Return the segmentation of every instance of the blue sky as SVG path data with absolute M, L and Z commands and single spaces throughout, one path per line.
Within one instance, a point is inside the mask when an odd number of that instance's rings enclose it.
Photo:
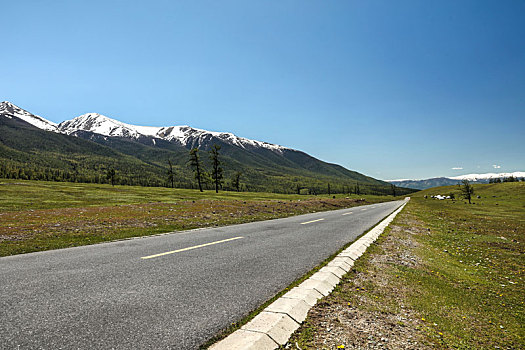
M 238 135 L 299 149 L 319 158 L 380 179 L 417 178 L 497 171 L 525 171 L 525 1 L 492 1 L 160 1 L 1 1 L 2 9 L 0 100 L 7 100 L 57 123 L 87 112 L 97 112 L 128 123 L 153 126 L 186 125 L 216 131 L 230 131 Z

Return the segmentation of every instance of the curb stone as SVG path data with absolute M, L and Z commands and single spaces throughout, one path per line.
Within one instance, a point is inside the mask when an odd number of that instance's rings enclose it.
M 328 267 L 337 267 L 345 271 L 346 272 L 350 271 L 351 267 L 353 266 L 353 262 L 350 258 L 349 261 L 350 259 L 350 263 L 349 263 L 342 261 L 338 261 L 334 262 L 334 261 L 331 262 L 326 265 Z
M 301 299 L 279 298 L 265 309 L 263 311 L 286 314 L 298 323 L 300 323 L 305 320 L 308 312 L 311 307 L 303 300 Z
M 244 330 L 263 333 L 267 334 L 270 338 L 278 344 L 283 345 L 288 341 L 290 332 L 292 333 L 301 326 L 289 316 L 285 314 L 269 312 L 263 311 L 240 329 Z
M 402 205 L 367 233 L 344 250 L 325 266 L 302 283 L 285 294 L 271 304 L 240 329 L 234 332 L 227 337 L 211 346 L 209 350 L 266 350 L 275 349 L 280 345 L 284 345 L 293 333 L 306 318 L 309 310 L 316 304 L 317 300 L 329 294 L 340 281 L 342 277 L 350 270 L 354 263 L 379 236 L 395 217 L 404 207 L 410 198 L 408 196 Z
M 356 251 L 343 251 L 337 256 L 344 257 L 351 259 L 353 261 L 357 260 L 357 258 L 363 254 Z
M 282 298 L 301 299 L 307 303 L 308 305 L 313 306 L 318 302 L 316 301 L 324 296 L 320 292 L 315 289 L 305 289 L 297 287 L 295 287 L 281 297 L 284 297 Z
M 341 255 L 336 256 L 329 264 L 333 263 L 336 264 L 342 263 L 350 266 L 350 268 L 352 267 L 354 263 L 354 259 L 349 258 L 351 257 L 346 256 L 339 254 Z
M 324 281 L 334 287 L 339 283 L 340 279 L 334 274 L 330 272 L 321 272 L 319 271 L 314 274 L 310 277 L 311 279 L 320 281 Z
M 247 349 L 254 350 L 272 350 L 278 348 L 278 344 L 270 338 L 267 334 L 259 332 L 248 331 L 239 329 L 221 341 L 217 343 L 212 345 L 208 350 L 243 350 Z
M 318 271 L 320 272 L 324 272 L 331 273 L 335 275 L 340 279 L 345 275 L 347 271 L 346 271 L 340 267 L 336 266 L 325 266 Z
M 316 280 L 312 279 L 307 279 L 298 286 L 299 288 L 306 289 L 314 289 L 321 293 L 323 296 L 327 296 L 333 290 L 334 286 L 332 286 L 328 283 L 325 281 Z

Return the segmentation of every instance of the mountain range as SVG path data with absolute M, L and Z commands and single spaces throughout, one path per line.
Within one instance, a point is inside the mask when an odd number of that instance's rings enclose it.
M 227 132 L 215 132 L 198 129 L 185 125 L 179 126 L 156 127 L 131 125 L 96 113 L 88 113 L 58 124 L 31 113 L 9 102 L 0 102 L 0 160 L 4 160 L 0 172 L 0 176 L 25 178 L 19 174 L 15 176 L 14 172 L 21 171 L 25 177 L 31 178 L 89 182 L 104 182 L 107 169 L 114 168 L 119 175 L 119 183 L 161 186 L 166 184 L 166 174 L 169 159 L 174 165 L 177 187 L 194 187 L 192 172 L 188 165 L 188 151 L 193 148 L 199 148 L 204 167 L 210 164 L 206 152 L 215 144 L 221 146 L 220 152 L 227 179 L 236 172 L 242 172 L 241 180 L 246 190 L 282 192 L 296 191 L 301 188 L 318 193 L 326 192 L 329 183 L 333 192 L 360 186 L 360 192 L 383 193 L 389 189 L 390 184 L 347 169 L 339 165 L 324 162 L 301 151 L 265 142 L 247 139 Z
M 135 140 L 149 139 L 151 145 L 156 145 L 156 140 L 163 140 L 176 143 L 185 147 L 199 147 L 206 143 L 211 139 L 216 139 L 226 143 L 246 149 L 264 148 L 281 153 L 286 148 L 281 146 L 249 139 L 238 137 L 231 133 L 223 132 L 213 132 L 186 126 L 154 127 L 133 125 L 124 123 L 97 113 L 87 113 L 70 120 L 57 124 L 29 112 L 7 101 L 0 102 L 0 114 L 10 119 L 14 118 L 22 120 L 40 129 L 70 135 L 75 135 L 79 132 L 84 131 L 106 136 L 127 138 Z
M 495 173 L 473 174 L 462 175 L 453 177 L 439 177 L 426 179 L 414 180 L 409 179 L 389 180 L 387 181 L 390 183 L 400 187 L 411 188 L 420 190 L 434 187 L 456 185 L 460 183 L 464 180 L 474 183 L 489 183 L 491 179 L 502 179 L 512 177 L 522 179 L 520 178 L 525 178 L 525 172 L 512 172 L 508 173 Z

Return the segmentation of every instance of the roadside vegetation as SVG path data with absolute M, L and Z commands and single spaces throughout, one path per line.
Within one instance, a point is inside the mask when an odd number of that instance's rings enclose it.
M 131 186 L 112 186 L 108 184 L 89 184 L 36 181 L 0 180 L 0 256 L 76 246 L 120 239 L 196 228 L 220 226 L 278 218 L 314 212 L 344 208 L 393 200 L 393 196 L 353 195 L 291 195 L 257 192 L 209 191 Z
M 525 349 L 525 313 L 523 280 L 525 273 L 525 183 L 514 183 L 475 185 L 470 205 L 461 186 L 432 188 L 412 195 L 412 199 L 380 238 L 356 263 L 352 271 L 345 276 L 331 295 L 321 300 L 310 312 L 306 321 L 292 337 L 286 349 L 377 349 L 381 348 L 396 349 Z M 437 200 L 429 197 L 438 195 L 449 196 L 456 199 Z

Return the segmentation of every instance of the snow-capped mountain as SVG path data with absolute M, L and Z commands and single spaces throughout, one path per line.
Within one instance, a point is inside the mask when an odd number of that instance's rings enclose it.
M 265 148 L 274 151 L 281 152 L 287 148 L 282 146 L 236 136 L 234 134 L 227 132 L 215 132 L 194 128 L 187 126 L 174 126 L 170 127 L 162 127 L 156 135 L 157 137 L 170 141 L 176 140 L 186 146 L 195 143 L 200 144 L 201 141 L 212 136 L 226 143 L 240 147 L 245 149 L 250 148 Z
M 41 129 L 49 131 L 58 131 L 57 124 L 47 120 L 37 115 L 35 115 L 7 101 L 2 101 L 4 102 L 0 102 L 0 115 L 10 119 L 17 118 L 22 120 Z
M 281 153 L 286 147 L 240 137 L 231 133 L 223 132 L 215 132 L 184 126 L 155 127 L 131 125 L 96 113 L 87 113 L 71 120 L 62 122 L 58 126 L 58 130 L 63 133 L 70 135 L 74 134 L 79 131 L 87 131 L 106 136 L 136 139 L 143 137 L 150 137 L 178 143 L 186 147 L 191 147 L 201 145 L 212 138 L 216 138 L 225 143 L 243 148 L 264 148 Z
M 410 179 L 388 180 L 387 181 L 397 186 L 416 189 L 425 189 L 433 187 L 455 185 L 464 180 L 477 183 L 488 183 L 490 179 L 515 177 L 520 179 L 525 177 L 525 172 L 511 172 L 509 173 L 496 173 L 474 174 L 470 174 L 452 177 L 441 177 L 425 179 Z
M 474 174 L 470 174 L 452 177 L 450 177 L 450 179 L 457 180 L 466 180 L 476 182 L 476 181 L 487 180 L 498 178 L 507 178 L 511 177 L 520 178 L 525 177 L 525 172 L 512 172 L 508 173 L 496 173 Z
M 0 160 L 11 154 L 22 152 L 32 159 L 38 159 L 39 165 L 48 162 L 54 166 L 51 170 L 68 170 L 63 174 L 75 174 L 91 181 L 100 181 L 100 176 L 105 176 L 103 170 L 113 166 L 123 174 L 123 184 L 163 185 L 168 159 L 179 170 L 181 184 L 192 187 L 192 173 L 188 166 L 188 150 L 196 147 L 206 152 L 215 144 L 222 147 L 221 154 L 226 170 L 230 174 L 239 171 L 245 175 L 246 186 L 253 190 L 288 191 L 292 188 L 313 186 L 315 191 L 321 191 L 320 181 L 349 184 L 357 182 L 364 187 L 373 186 L 390 191 L 390 187 L 384 182 L 345 168 L 339 165 L 325 162 L 303 152 L 273 144 L 240 137 L 228 132 L 215 132 L 184 126 L 152 127 L 131 125 L 96 113 L 90 113 L 56 124 L 34 115 L 8 102 L 2 102 L 0 106 L 0 143 L 13 153 L 0 153 Z M 9 157 L 8 161 L 35 173 L 34 161 L 16 161 Z M 57 163 L 56 153 L 61 153 L 66 160 Z M 209 158 L 203 154 L 203 163 Z M 21 138 L 29 142 L 20 142 Z
M 186 125 L 178 126 L 158 127 L 140 126 L 128 124 L 105 116 L 97 113 L 87 113 L 70 120 L 65 121 L 59 124 L 54 123 L 31 113 L 9 102 L 5 101 L 0 103 L 0 114 L 8 118 L 18 118 L 43 130 L 52 131 L 70 135 L 78 136 L 81 131 L 93 133 L 110 137 L 119 137 L 139 140 L 137 139 L 150 138 L 152 145 L 156 144 L 155 138 L 179 144 L 185 147 L 199 147 L 202 145 L 210 145 L 216 141 L 220 141 L 230 145 L 250 150 L 259 148 L 271 150 L 277 153 L 281 153 L 288 148 L 282 146 L 260 141 L 240 137 L 228 132 L 214 132 L 190 127 Z
M 71 120 L 65 121 L 59 124 L 58 128 L 60 132 L 70 135 L 81 130 L 88 131 L 106 136 L 118 137 L 135 138 L 135 139 L 141 136 L 155 136 L 161 128 L 155 127 L 147 127 L 130 125 L 107 117 L 103 115 L 95 113 L 87 113 L 75 118 Z

